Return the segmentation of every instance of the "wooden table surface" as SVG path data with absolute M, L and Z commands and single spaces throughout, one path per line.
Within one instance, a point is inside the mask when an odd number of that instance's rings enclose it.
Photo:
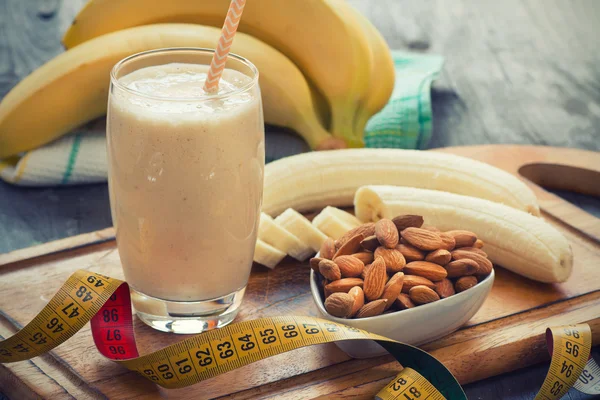
M 369 18 L 382 32 L 392 48 L 442 54 L 446 60 L 442 74 L 432 90 L 434 123 L 434 133 L 429 147 L 492 143 L 540 144 L 600 150 L 600 2 L 593 0 L 509 0 L 501 2 L 489 0 L 348 0 Z M 0 182 L 0 253 L 106 227 L 111 224 L 106 184 L 61 188 L 30 189 L 14 187 Z M 0 0 L 0 98 L 31 71 L 61 51 L 60 38 L 85 0 Z M 548 366 L 540 365 L 466 386 L 469 399 L 531 399 L 541 384 Z M 281 155 L 292 154 L 306 149 L 304 143 L 293 135 L 272 130 L 267 135 L 267 153 Z M 600 209 L 596 200 L 569 196 L 580 205 L 597 214 Z M 590 398 L 572 390 L 565 398 L 578 399 Z

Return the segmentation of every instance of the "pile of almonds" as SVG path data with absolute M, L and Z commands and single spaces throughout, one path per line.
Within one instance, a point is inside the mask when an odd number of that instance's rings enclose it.
M 402 215 L 391 219 L 382 219 L 375 223 L 366 223 L 349 231 L 336 241 L 329 239 L 322 244 L 319 256 L 310 260 L 311 268 L 321 276 L 325 300 L 324 305 L 329 314 L 342 318 L 359 318 L 375 316 L 387 312 L 398 311 L 433 302 L 469 289 L 492 272 L 493 264 L 482 249 L 483 243 L 474 233 L 463 230 L 442 232 L 434 227 L 423 227 L 423 217 L 416 215 Z

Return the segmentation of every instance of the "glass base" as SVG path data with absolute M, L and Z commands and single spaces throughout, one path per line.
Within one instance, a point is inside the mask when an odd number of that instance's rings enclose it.
M 151 327 L 160 331 L 182 334 L 196 334 L 209 330 L 222 327 L 233 321 L 237 315 L 246 287 L 225 296 L 210 300 L 185 302 L 179 301 L 170 301 L 148 296 L 131 288 L 131 297 L 137 315 L 143 322 Z

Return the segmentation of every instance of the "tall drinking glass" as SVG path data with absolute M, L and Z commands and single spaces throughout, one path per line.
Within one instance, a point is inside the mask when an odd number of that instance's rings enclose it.
M 229 54 L 218 94 L 207 94 L 202 90 L 213 52 L 207 49 L 175 48 L 139 53 L 121 61 L 112 69 L 107 122 L 110 203 L 118 248 L 126 280 L 131 287 L 133 303 L 138 316 L 147 324 L 159 330 L 180 333 L 195 333 L 230 323 L 237 314 L 249 277 L 256 240 L 262 197 L 264 161 L 264 125 L 257 69 L 247 59 Z

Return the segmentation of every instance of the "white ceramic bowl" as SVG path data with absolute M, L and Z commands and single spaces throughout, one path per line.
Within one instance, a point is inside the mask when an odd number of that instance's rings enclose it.
M 465 291 L 435 302 L 410 309 L 368 318 L 354 319 L 345 319 L 332 316 L 328 314 L 324 307 L 317 275 L 311 270 L 310 284 L 312 295 L 320 317 L 378 334 L 401 342 L 417 346 L 434 340 L 454 332 L 469 320 L 480 308 L 492 288 L 495 272 L 491 274 L 475 286 Z M 342 341 L 335 343 L 348 355 L 355 358 L 364 358 L 382 355 L 387 353 L 383 348 L 373 341 Z

